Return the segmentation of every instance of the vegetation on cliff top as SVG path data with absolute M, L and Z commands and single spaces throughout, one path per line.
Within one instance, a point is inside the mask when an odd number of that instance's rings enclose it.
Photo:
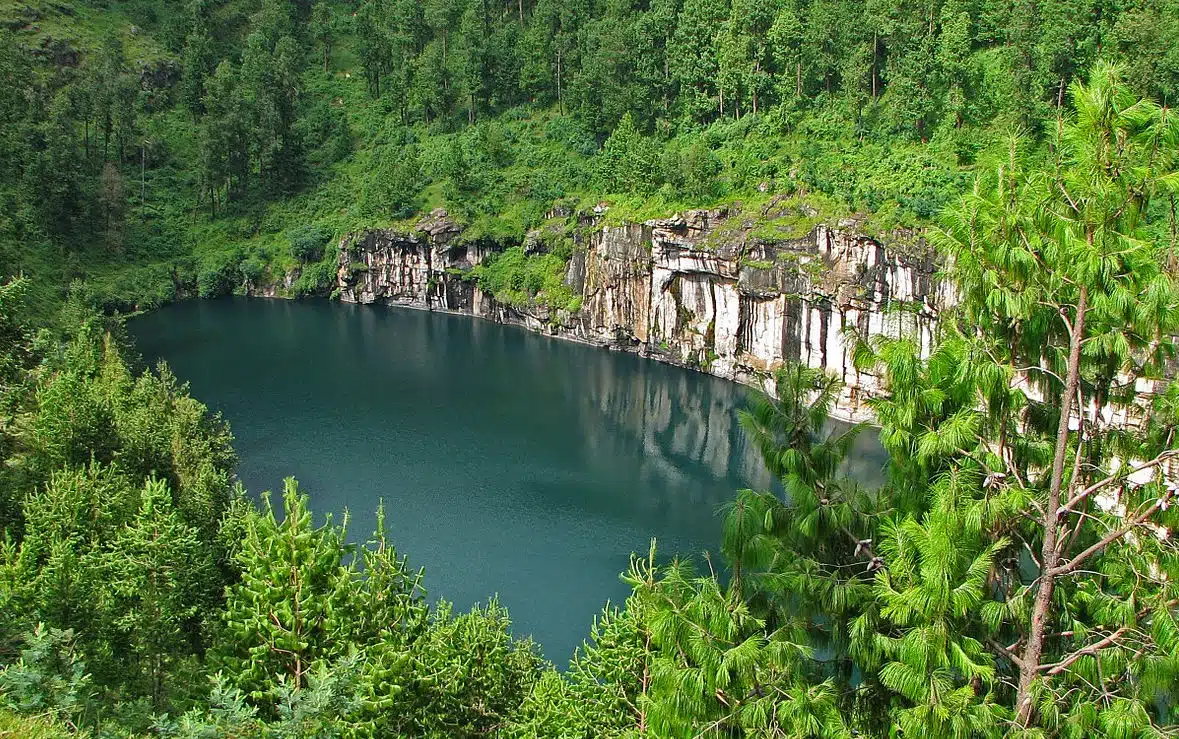
M 1172 112 L 1153 103 L 1179 93 L 1176 4 L 1135 0 L 1111 6 L 1051 1 L 654 0 L 650 2 L 409 0 L 92 0 L 0 2 L 0 253 L 0 295 L 0 732 L 109 736 L 713 736 L 1146 737 L 1175 733 L 1179 671 L 1179 517 L 1174 484 L 1179 387 L 1161 378 L 1179 330 L 1174 234 L 1179 137 Z M 881 377 L 887 393 L 872 402 L 890 460 L 886 485 L 865 490 L 839 473 L 850 436 L 820 431 L 836 388 L 830 379 L 797 367 L 780 374 L 779 401 L 757 397 L 743 420 L 788 495 L 741 490 L 724 513 L 720 545 L 732 577 L 638 556 L 625 576 L 633 591 L 625 605 L 605 608 L 567 672 L 555 672 L 494 602 L 465 614 L 424 602 L 424 579 L 377 529 L 364 546 L 347 546 L 343 521 L 317 527 L 294 480 L 276 502 L 255 506 L 234 483 L 230 431 L 164 369 L 135 373 L 107 312 L 152 307 L 188 293 L 211 297 L 301 271 L 294 294 L 323 292 L 335 271 L 332 237 L 358 228 L 406 223 L 443 204 L 476 236 L 508 246 L 472 276 L 507 303 L 577 306 L 561 279 L 568 243 L 535 255 L 518 245 L 558 201 L 580 210 L 606 200 L 616 220 L 741 200 L 752 208 L 780 194 L 842 213 L 868 213 L 870 229 L 939 222 L 933 238 L 951 263 L 962 300 L 926 357 L 910 341 L 867 338 L 856 354 L 859 368 Z M 804 210 L 765 230 L 810 224 Z M 1101 409 L 1130 414 L 1138 424 L 1116 424 Z M 1143 401 L 1133 391 L 1149 381 L 1160 391 Z
M 923 225 L 966 186 L 971 169 L 989 169 L 1006 133 L 1017 128 L 1043 143 L 1076 78 L 1100 55 L 1122 62 L 1136 93 L 1173 100 L 1179 72 L 1169 40 L 1179 18 L 1171 3 L 1136 2 L 1100 9 L 1066 2 L 853 2 L 849 0 L 657 0 L 653 2 L 406 0 L 82 0 L 0 2 L 0 124 L 5 138 L 0 153 L 0 273 L 28 275 L 36 303 L 49 312 L 71 287 L 86 302 L 105 311 L 152 307 L 182 294 L 214 294 L 277 281 L 298 265 L 305 274 L 296 292 L 326 291 L 334 255 L 314 269 L 291 253 L 290 232 L 313 225 L 336 235 L 366 227 L 411 223 L 415 215 L 443 204 L 475 233 L 512 246 L 559 200 L 584 208 L 606 199 L 616 218 L 652 216 L 768 194 L 822 195 L 818 206 L 871 214 L 863 227 L 883 233 L 899 225 Z

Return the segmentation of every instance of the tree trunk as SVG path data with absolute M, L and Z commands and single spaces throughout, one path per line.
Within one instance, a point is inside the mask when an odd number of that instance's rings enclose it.
M 754 77 L 755 83 L 751 86 L 752 104 L 752 113 L 756 116 L 758 112 L 758 106 L 757 87 L 756 80 L 759 79 L 760 71 L 760 60 L 756 60 L 754 70 L 755 72 Z
M 1049 496 L 1043 519 L 1044 532 L 1041 553 L 1041 568 L 1040 585 L 1035 600 L 1027 643 L 1019 664 L 1020 669 L 1017 700 L 1017 724 L 1030 727 L 1034 711 L 1030 692 L 1031 684 L 1040 670 L 1046 629 L 1049 618 L 1060 552 L 1058 546 L 1058 517 L 1072 406 L 1079 386 L 1080 358 L 1088 296 L 1087 286 L 1081 286 L 1076 315 L 1070 338 L 1070 346 L 1065 386 L 1060 397 L 1060 416 L 1050 482 Z
M 558 45 L 556 57 L 556 84 L 557 92 L 558 112 L 563 113 L 562 87 L 561 84 L 561 50 Z
M 141 220 L 146 220 L 146 192 L 145 175 L 146 153 L 146 141 L 141 146 L 141 201 L 140 205 L 141 213 Z
M 671 85 L 671 68 L 668 64 L 667 59 L 667 51 L 664 49 L 664 113 L 671 109 L 671 100 L 667 100 L 667 87 Z
M 877 67 L 878 45 L 878 36 L 876 31 L 874 31 L 873 38 L 873 44 L 872 55 L 873 57 L 871 69 L 871 77 L 872 97 L 874 100 L 877 96 Z

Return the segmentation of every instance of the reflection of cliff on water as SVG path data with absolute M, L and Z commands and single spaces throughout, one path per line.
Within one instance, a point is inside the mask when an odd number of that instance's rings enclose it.
M 751 390 L 731 382 L 669 366 L 632 355 L 538 337 L 520 329 L 482 321 L 426 314 L 396 324 L 396 335 L 377 342 L 348 340 L 347 344 L 362 351 L 361 360 L 393 363 L 419 377 L 406 386 L 429 386 L 438 380 L 439 367 L 461 367 L 464 380 L 452 390 L 463 397 L 482 394 L 481 403 L 504 405 L 498 410 L 514 422 L 494 430 L 526 444 L 538 434 L 575 435 L 579 467 L 610 476 L 619 513 L 655 514 L 671 523 L 699 522 L 701 507 L 713 513 L 741 487 L 764 489 L 774 484 L 758 453 L 740 427 L 737 414 Z M 859 436 L 848 464 L 848 472 L 865 484 L 879 484 L 885 458 L 874 429 L 868 428 Z M 386 311 L 342 305 L 336 315 L 340 332 L 371 336 L 388 331 Z M 507 374 L 517 377 L 528 413 L 513 413 L 506 405 L 518 402 L 516 396 L 505 396 L 487 381 Z M 567 363 L 554 364 L 553 345 L 575 354 L 574 372 Z M 550 428 L 554 413 L 567 428 Z M 621 459 L 638 460 L 633 464 L 613 464 Z M 598 511 L 605 501 L 599 499 L 591 504 Z M 847 426 L 832 420 L 834 429 Z
M 584 369 L 579 420 L 588 453 L 603 459 L 615 458 L 627 447 L 642 449 L 642 459 L 634 485 L 638 489 L 663 491 L 672 500 L 644 499 L 641 504 L 654 507 L 703 506 L 715 509 L 733 495 L 732 481 L 744 486 L 763 487 L 771 483 L 755 449 L 748 443 L 737 422 L 736 410 L 742 403 L 746 389 L 711 378 L 666 372 L 666 368 L 651 361 L 627 356 L 632 371 L 618 373 L 615 357 L 594 357 Z M 721 485 L 702 485 L 700 481 L 710 479 Z
M 747 389 L 717 378 L 623 353 L 546 338 L 518 328 L 460 316 L 315 302 L 233 300 L 183 302 L 129 323 L 148 359 L 165 358 L 199 398 L 225 413 L 234 430 L 241 479 L 252 492 L 279 488 L 285 474 L 299 478 L 318 513 L 351 511 L 350 536 L 361 539 L 373 530 L 378 500 L 386 501 L 388 535 L 415 565 L 426 566 L 431 595 L 454 599 L 462 608 L 497 593 L 510 609 L 520 633 L 534 633 L 557 660 L 571 653 L 604 600 L 625 598 L 628 590 L 618 578 L 631 552 L 644 551 L 655 536 L 663 553 L 693 555 L 718 548 L 720 525 L 714 513 L 738 488 L 771 484 L 736 419 Z

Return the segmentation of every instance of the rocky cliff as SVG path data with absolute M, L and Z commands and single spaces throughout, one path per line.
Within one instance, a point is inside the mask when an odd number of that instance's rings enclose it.
M 411 232 L 371 231 L 346 236 L 339 244 L 338 294 L 343 301 L 387 304 L 466 313 L 561 337 L 634 352 L 748 384 L 764 384 L 769 372 L 786 361 L 798 361 L 836 373 L 846 384 L 838 412 L 845 418 L 866 418 L 863 400 L 877 389 L 876 378 L 855 371 L 851 357 L 853 335 L 913 335 L 928 347 L 939 309 L 951 299 L 947 285 L 936 280 L 932 253 L 920 241 L 891 248 L 858 232 L 854 222 L 806 224 L 802 234 L 762 233 L 757 221 L 724 210 L 692 211 L 671 218 L 618 226 L 585 221 L 565 281 L 582 299 L 578 312 L 550 311 L 541 303 L 524 307 L 505 306 L 480 290 L 468 273 L 496 248 L 462 240 L 461 229 L 440 210 Z M 544 248 L 542 240 L 532 238 L 528 248 Z

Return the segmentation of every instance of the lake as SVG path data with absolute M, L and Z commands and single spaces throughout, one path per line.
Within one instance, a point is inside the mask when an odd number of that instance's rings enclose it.
M 234 432 L 239 478 L 252 493 L 281 489 L 284 476 L 296 476 L 318 517 L 350 511 L 349 538 L 362 541 L 373 531 L 377 504 L 384 499 L 389 537 L 413 567 L 425 566 L 428 593 L 467 608 L 496 594 L 511 613 L 516 635 L 532 634 L 550 660 L 564 666 L 606 600 L 621 604 L 629 591 L 619 579 L 631 552 L 645 553 L 653 536 L 662 555 L 716 552 L 720 531 L 717 509 L 740 487 L 764 487 L 771 483 L 736 420 L 748 390 L 733 383 L 632 355 L 566 342 L 467 316 L 338 303 L 235 298 L 177 303 L 127 323 L 146 361 L 164 360 L 201 401 L 224 414 Z M 864 434 L 853 461 L 858 477 L 877 477 L 884 459 L 873 434 Z

